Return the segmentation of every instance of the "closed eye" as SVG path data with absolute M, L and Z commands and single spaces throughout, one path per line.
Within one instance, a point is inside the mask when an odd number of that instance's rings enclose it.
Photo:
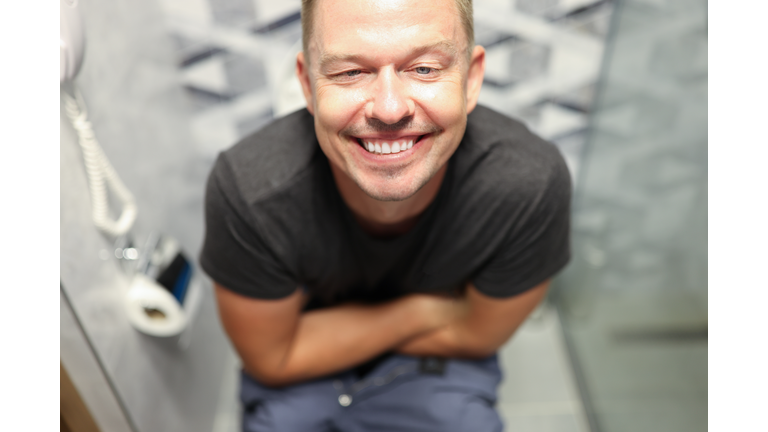
M 338 82 L 355 82 L 362 75 L 363 71 L 359 69 L 355 69 L 353 70 L 349 70 L 331 75 L 330 74 L 330 78 Z
M 330 76 L 331 79 L 337 82 L 342 83 L 350 83 L 357 82 L 361 78 L 365 71 L 361 69 L 352 69 L 347 71 L 337 73 Z

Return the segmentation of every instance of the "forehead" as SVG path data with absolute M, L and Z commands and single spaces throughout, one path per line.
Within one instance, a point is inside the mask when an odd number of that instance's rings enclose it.
M 410 48 L 437 45 L 452 45 L 455 50 L 460 50 L 468 43 L 461 26 L 461 20 L 454 0 L 321 0 L 316 2 L 312 35 L 309 46 L 312 57 L 353 55 L 384 56 L 406 51 Z

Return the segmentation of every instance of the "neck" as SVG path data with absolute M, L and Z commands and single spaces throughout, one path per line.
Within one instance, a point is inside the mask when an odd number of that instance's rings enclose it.
M 343 199 L 364 231 L 376 237 L 393 237 L 404 234 L 410 230 L 418 221 L 419 217 L 436 197 L 445 176 L 447 164 L 442 167 L 427 183 L 412 196 L 402 201 L 381 201 L 371 198 L 361 189 L 343 172 L 331 163 L 331 168 L 335 182 Z

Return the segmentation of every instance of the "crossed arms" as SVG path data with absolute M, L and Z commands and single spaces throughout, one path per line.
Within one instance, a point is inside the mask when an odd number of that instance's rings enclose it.
M 499 299 L 483 295 L 470 283 L 463 298 L 456 299 L 424 294 L 413 294 L 377 306 L 349 304 L 301 313 L 307 298 L 300 288 L 286 298 L 275 300 L 248 299 L 215 283 L 220 319 L 240 356 L 245 370 L 265 385 L 279 387 L 323 376 L 353 367 L 389 350 L 408 355 L 468 358 L 481 358 L 492 354 L 509 338 L 545 295 L 549 283 L 548 279 L 532 289 L 510 298 Z

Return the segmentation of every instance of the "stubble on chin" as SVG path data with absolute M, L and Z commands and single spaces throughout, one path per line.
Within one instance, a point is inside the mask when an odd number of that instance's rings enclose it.
M 364 193 L 375 200 L 387 202 L 398 201 L 404 201 L 416 194 L 421 188 L 429 182 L 432 176 L 417 176 L 410 181 L 406 181 L 408 166 L 386 167 L 375 167 L 369 170 L 368 177 L 375 177 L 372 181 L 367 179 L 351 177 L 353 180 Z

